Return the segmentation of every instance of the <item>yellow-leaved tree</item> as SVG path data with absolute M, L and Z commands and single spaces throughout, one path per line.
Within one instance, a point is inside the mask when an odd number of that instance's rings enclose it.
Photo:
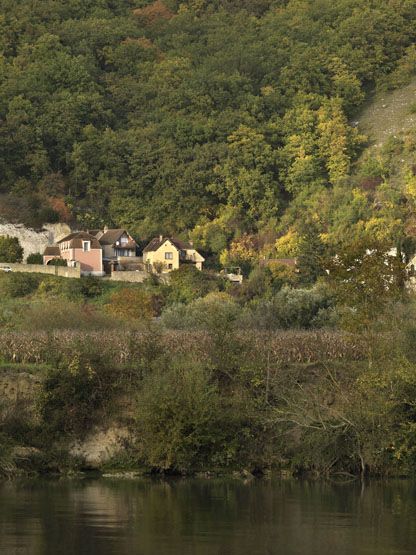
M 318 112 L 319 147 L 322 158 L 324 159 L 330 182 L 334 185 L 340 184 L 348 177 L 350 170 L 351 160 L 360 145 L 364 143 L 365 137 L 359 134 L 357 129 L 350 126 L 343 110 L 341 100 L 337 98 L 332 98 L 324 103 Z

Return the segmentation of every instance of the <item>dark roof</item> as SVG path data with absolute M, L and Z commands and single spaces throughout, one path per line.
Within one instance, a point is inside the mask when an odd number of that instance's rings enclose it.
M 51 246 L 47 246 L 44 251 L 44 256 L 60 256 L 60 251 L 59 246 L 55 245 Z
M 73 232 L 68 235 L 64 237 L 58 241 L 57 242 L 58 244 L 65 241 L 65 242 L 70 240 L 74 237 L 79 233 L 81 232 Z
M 179 249 L 182 250 L 193 249 L 194 247 L 188 242 L 186 242 L 176 238 L 170 238 L 171 242 Z
M 150 252 L 158 250 L 159 247 L 163 244 L 166 239 L 161 239 L 157 237 L 151 240 L 143 250 L 143 252 Z
M 65 242 L 70 242 L 70 248 L 82 248 L 82 241 L 87 240 L 91 242 L 91 249 L 101 249 L 101 246 L 97 238 L 90 234 L 86 232 L 73 232 L 65 237 L 58 241 L 58 244 Z
M 116 242 L 125 232 L 128 236 L 129 234 L 123 229 L 108 229 L 99 239 L 100 244 L 105 245 L 114 245 Z
M 99 229 L 91 229 L 93 230 L 88 230 L 88 233 L 91 235 L 96 236 L 102 231 Z
M 179 250 L 193 249 L 193 247 L 188 243 L 176 238 L 166 237 L 154 237 L 143 250 L 143 252 L 152 252 L 156 251 L 168 240 Z

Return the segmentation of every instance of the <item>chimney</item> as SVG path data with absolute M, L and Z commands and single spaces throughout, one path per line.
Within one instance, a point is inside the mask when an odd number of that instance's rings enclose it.
M 163 235 L 159 235 L 159 241 L 162 242 L 163 240 Z
M 189 244 L 192 248 L 194 245 L 193 241 L 191 240 L 190 239 Z
M 104 227 L 104 232 L 105 234 L 108 230 L 108 226 L 106 224 Z

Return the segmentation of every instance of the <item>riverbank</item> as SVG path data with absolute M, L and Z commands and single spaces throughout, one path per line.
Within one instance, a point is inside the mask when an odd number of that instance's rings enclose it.
M 345 477 L 413 475 L 415 447 L 413 429 L 416 421 L 411 400 L 416 392 L 415 354 L 403 328 L 393 335 L 375 334 L 370 336 L 324 331 L 270 333 L 237 331 L 221 323 L 203 332 L 173 332 L 153 327 L 129 333 L 85 333 L 67 332 L 22 334 L 0 333 L 0 343 L 3 361 L 0 367 L 0 388 L 2 395 L 0 418 L 1 472 L 7 476 L 36 473 L 54 475 L 93 471 L 102 474 L 138 473 L 175 475 L 260 475 L 275 471 L 297 476 L 306 474 L 317 477 Z

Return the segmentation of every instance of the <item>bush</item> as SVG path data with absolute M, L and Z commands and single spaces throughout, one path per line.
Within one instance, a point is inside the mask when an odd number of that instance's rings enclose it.
M 102 295 L 103 291 L 103 286 L 102 281 L 98 278 L 91 276 L 86 276 L 79 279 L 68 280 L 64 286 L 64 294 L 69 298 L 75 300 L 81 298 L 90 299 L 98 297 Z
M 204 330 L 219 326 L 223 326 L 227 323 L 231 325 L 238 317 L 240 313 L 240 308 L 236 302 L 226 293 L 210 293 L 206 297 L 195 300 L 188 305 L 177 303 L 165 309 L 161 318 L 162 323 L 165 327 L 173 329 L 200 329 Z
M 71 281 L 79 281 L 76 279 L 60 278 L 48 275 L 43 277 L 38 287 L 37 295 L 40 297 L 47 297 L 49 300 L 53 297 L 61 296 L 65 296 L 66 288 L 71 285 Z
M 250 300 L 256 297 L 268 297 L 273 295 L 274 289 L 273 276 L 269 269 L 257 266 L 250 273 L 248 279 L 244 281 L 240 287 L 234 289 L 234 291 L 238 297 L 244 301 Z
M 141 288 L 125 287 L 113 293 L 110 298 L 109 302 L 106 306 L 106 311 L 120 318 L 136 320 L 147 320 L 160 314 L 162 300 L 160 295 L 151 293 Z
M 38 408 L 44 430 L 48 433 L 58 437 L 62 434 L 82 437 L 89 431 L 97 416 L 97 411 L 105 406 L 108 415 L 108 407 L 115 389 L 115 376 L 114 369 L 108 367 L 104 358 L 99 352 L 85 352 L 75 349 L 72 358 L 60 364 L 58 368 L 50 369 L 43 383 L 42 390 L 38 402 Z
M 146 465 L 163 471 L 186 472 L 193 470 L 228 466 L 238 464 L 244 465 L 247 461 L 240 459 L 242 438 L 247 425 L 247 405 L 242 401 L 238 408 L 234 405 L 235 399 L 228 396 L 222 396 L 218 388 L 212 381 L 210 373 L 203 365 L 185 360 L 177 360 L 166 365 L 145 379 L 138 397 L 137 412 L 137 424 L 140 440 L 140 456 Z
M 0 290 L 3 295 L 10 297 L 24 297 L 29 295 L 37 289 L 40 282 L 41 277 L 38 275 L 14 272 L 6 274 L 0 276 Z
M 59 266 L 66 267 L 67 265 L 67 260 L 60 258 L 54 258 L 48 262 L 48 265 L 53 266 Z
M 19 329 L 30 331 L 38 331 L 40 330 L 53 332 L 55 330 L 87 330 L 116 329 L 122 324 L 119 320 L 104 313 L 99 311 L 93 305 L 55 299 L 48 302 L 48 304 L 40 303 L 34 303 L 26 307 L 17 318 L 16 325 Z
M 331 296 L 325 287 L 321 285 L 317 285 L 310 289 L 293 289 L 289 287 L 285 287 L 280 291 L 270 300 L 263 299 L 251 302 L 245 309 L 241 322 L 243 327 L 250 327 L 262 329 L 307 329 L 313 327 L 317 327 L 333 322 L 334 318 L 333 312 L 329 310 L 332 306 L 333 302 Z
M 3 400 L 1 407 L 1 412 L 0 431 L 12 440 L 20 445 L 30 444 L 33 439 L 34 427 L 32 409 L 29 402 L 26 400 L 17 398 L 15 401 Z
M 204 296 L 211 292 L 218 291 L 222 288 L 222 280 L 214 274 L 197 270 L 194 266 L 189 266 L 185 265 L 170 273 L 170 281 L 171 289 L 169 299 L 172 302 L 179 302 L 188 303 L 196 299 Z
M 0 236 L 0 262 L 7 263 L 20 263 L 23 258 L 23 249 L 20 244 L 19 240 L 15 237 L 5 236 Z
M 75 278 L 67 278 L 52 276 L 43 277 L 38 289 L 39 295 L 49 297 L 63 297 L 73 301 L 79 301 L 85 299 L 94 299 L 101 296 L 103 294 L 104 286 L 102 280 L 91 276 L 83 277 L 81 279 Z
M 38 253 L 32 253 L 27 257 L 26 262 L 28 264 L 43 264 L 43 258 L 42 254 Z

